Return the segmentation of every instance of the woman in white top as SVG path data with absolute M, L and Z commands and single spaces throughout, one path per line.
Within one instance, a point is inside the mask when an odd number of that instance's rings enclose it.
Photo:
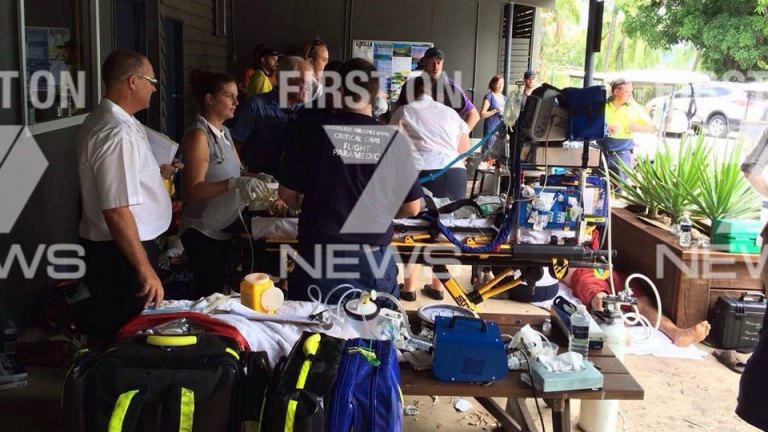
M 432 99 L 422 77 L 417 77 L 409 89 L 413 89 L 415 102 L 402 106 L 393 114 L 390 124 L 398 126 L 410 139 L 414 148 L 417 168 L 421 170 L 420 177 L 438 174 L 440 170 L 449 167 L 445 172 L 434 179 L 423 184 L 423 187 L 430 191 L 435 198 L 449 198 L 452 202 L 466 197 L 467 176 L 463 160 L 454 161 L 469 148 L 469 127 L 453 109 Z M 413 302 L 416 298 L 415 292 L 416 272 L 420 266 L 410 263 L 405 270 L 404 284 L 400 289 L 400 299 Z M 425 284 L 423 290 L 426 295 L 436 299 L 444 299 L 444 286 L 433 274 L 431 284 Z
M 190 77 L 192 92 L 201 109 L 193 126 L 185 135 L 182 141 L 182 149 L 185 166 L 182 191 L 184 206 L 180 232 L 195 280 L 194 299 L 217 292 L 228 292 L 226 268 L 232 234 L 224 229 L 237 220 L 248 199 L 267 194 L 266 184 L 260 179 L 241 176 L 242 166 L 229 131 L 223 122 L 233 117 L 237 103 L 238 90 L 235 78 L 223 73 L 193 71 Z

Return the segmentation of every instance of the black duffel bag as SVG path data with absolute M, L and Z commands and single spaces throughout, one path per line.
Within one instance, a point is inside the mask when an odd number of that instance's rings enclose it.
M 239 430 L 242 422 L 257 420 L 269 378 L 269 373 L 266 352 L 242 352 L 233 339 L 221 335 L 202 334 L 173 336 L 140 335 L 121 340 L 113 347 L 101 353 L 84 352 L 79 354 L 66 377 L 62 397 L 65 432 L 142 431 L 230 432 Z

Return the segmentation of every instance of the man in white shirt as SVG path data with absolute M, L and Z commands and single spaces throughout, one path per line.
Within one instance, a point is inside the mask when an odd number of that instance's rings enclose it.
M 102 66 L 102 78 L 107 89 L 100 104 L 85 120 L 80 130 L 77 147 L 79 176 L 82 198 L 82 216 L 79 231 L 85 251 L 86 273 L 84 280 L 90 291 L 95 304 L 95 309 L 83 327 L 90 340 L 97 345 L 109 342 L 124 323 L 152 303 L 159 306 L 164 296 L 163 287 L 156 271 L 158 254 L 154 240 L 168 228 L 171 218 L 171 202 L 141 123 L 132 116 L 136 113 L 147 108 L 158 84 L 152 65 L 142 54 L 119 50 L 109 55 Z

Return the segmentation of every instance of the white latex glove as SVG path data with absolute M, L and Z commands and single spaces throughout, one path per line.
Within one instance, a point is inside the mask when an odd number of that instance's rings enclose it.
M 238 189 L 244 200 L 249 202 L 254 199 L 262 197 L 268 199 L 269 195 L 269 191 L 266 183 L 258 178 L 246 177 L 240 176 L 242 177 L 231 177 L 228 181 L 228 190 Z

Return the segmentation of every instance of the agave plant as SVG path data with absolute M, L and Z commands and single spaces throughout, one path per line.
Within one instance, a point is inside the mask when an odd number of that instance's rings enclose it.
M 654 161 L 646 157 L 639 157 L 634 168 L 628 166 L 619 161 L 622 170 L 626 176 L 626 180 L 611 172 L 611 176 L 613 183 L 622 189 L 616 194 L 627 201 L 647 207 L 651 216 L 656 216 L 659 210 L 663 211 L 669 215 L 673 221 L 678 220 L 682 213 L 693 205 L 691 191 L 697 191 L 700 187 L 701 180 L 700 167 L 707 164 L 710 159 L 711 147 L 705 144 L 703 135 L 699 135 L 694 138 L 684 137 L 675 152 L 665 141 L 662 149 L 655 154 Z
M 688 195 L 694 206 L 694 212 L 711 220 L 729 218 L 745 218 L 756 217 L 759 212 L 760 200 L 749 183 L 744 177 L 740 168 L 741 142 L 737 142 L 733 148 L 724 152 L 723 160 L 719 161 L 715 157 L 706 163 L 696 160 L 699 180 L 699 185 L 698 189 L 687 188 Z

